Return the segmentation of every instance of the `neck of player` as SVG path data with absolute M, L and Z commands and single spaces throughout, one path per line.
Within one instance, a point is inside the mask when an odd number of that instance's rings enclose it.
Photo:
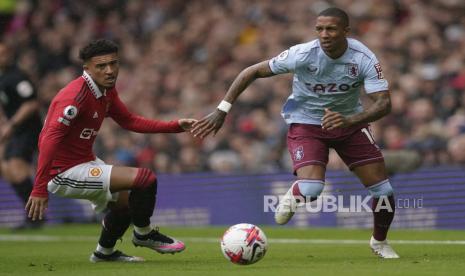
M 337 59 L 341 57 L 346 51 L 348 47 L 348 44 L 347 39 L 344 39 L 344 40 L 340 47 L 335 48 L 334 50 L 329 50 L 331 51 L 324 50 L 324 51 L 329 57 L 333 59 Z

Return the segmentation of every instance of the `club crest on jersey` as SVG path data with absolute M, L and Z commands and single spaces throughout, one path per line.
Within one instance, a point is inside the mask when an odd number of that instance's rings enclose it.
M 351 77 L 357 77 L 359 76 L 359 72 L 358 65 L 356 64 L 350 63 L 346 65 L 347 71 L 347 75 Z
M 69 105 L 64 108 L 63 114 L 66 119 L 73 119 L 77 116 L 78 112 L 78 108 L 72 105 Z
M 102 170 L 98 167 L 93 167 L 89 169 L 89 174 L 88 172 L 89 177 L 100 177 L 102 174 Z
M 297 161 L 301 161 L 304 156 L 303 146 L 301 146 L 297 147 L 294 151 L 294 160 Z

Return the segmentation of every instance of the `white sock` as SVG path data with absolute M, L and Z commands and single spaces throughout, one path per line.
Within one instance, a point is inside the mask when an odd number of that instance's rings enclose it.
M 98 243 L 96 250 L 96 251 L 106 255 L 109 255 L 113 253 L 114 252 L 114 248 L 107 248 L 103 247 L 99 244 Z
M 152 230 L 152 227 L 149 225 L 145 227 L 140 227 L 134 226 L 134 229 L 137 234 L 141 235 L 145 235 L 149 234 Z

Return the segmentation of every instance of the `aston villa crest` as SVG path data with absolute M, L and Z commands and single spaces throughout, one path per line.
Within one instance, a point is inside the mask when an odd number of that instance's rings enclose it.
M 300 146 L 294 150 L 294 160 L 297 161 L 301 161 L 304 156 L 303 146 Z
M 356 64 L 350 63 L 346 65 L 348 77 L 349 76 L 354 78 L 359 76 L 359 72 L 358 65 Z

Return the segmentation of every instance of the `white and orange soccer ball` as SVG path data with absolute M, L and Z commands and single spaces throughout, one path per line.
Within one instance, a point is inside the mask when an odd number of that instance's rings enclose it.
M 231 226 L 224 234 L 221 240 L 221 249 L 225 258 L 235 264 L 244 265 L 254 264 L 263 258 L 267 250 L 268 245 L 265 233 L 258 227 L 252 224 L 244 223 Z

